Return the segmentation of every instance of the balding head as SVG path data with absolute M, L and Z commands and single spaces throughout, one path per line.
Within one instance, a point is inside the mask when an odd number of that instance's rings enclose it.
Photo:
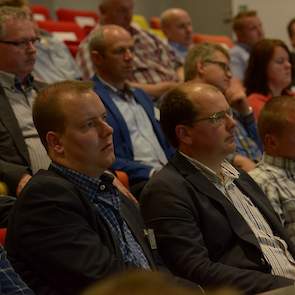
M 193 82 L 186 82 L 169 92 L 164 98 L 161 107 L 161 126 L 166 136 L 175 147 L 188 156 L 197 160 L 217 172 L 222 162 L 228 154 L 232 153 L 235 149 L 234 137 L 233 134 L 235 125 L 235 121 L 233 120 L 231 110 L 223 94 L 216 87 L 206 84 L 201 84 Z
M 191 19 L 189 15 L 185 10 L 178 8 L 172 8 L 163 12 L 161 16 L 161 27 L 164 33 L 169 41 L 177 43 L 185 47 L 189 47 L 192 42 L 192 24 Z
M 122 88 L 125 82 L 130 76 L 132 74 L 133 48 L 134 43 L 130 33 L 123 28 L 115 25 L 107 25 L 99 27 L 99 29 L 91 33 L 89 47 L 90 48 L 92 61 L 96 69 L 97 74 L 103 79 L 118 89 Z
M 161 124 L 163 131 L 170 142 L 174 147 L 178 147 L 179 143 L 175 130 L 176 126 L 181 124 L 190 125 L 197 119 L 200 111 L 198 107 L 198 99 L 202 100 L 209 92 L 219 93 L 218 89 L 208 84 L 199 83 L 191 82 L 186 82 L 173 89 L 166 94 L 162 101 L 161 106 Z
M 105 25 L 109 24 L 113 24 L 124 27 L 124 28 L 128 30 L 130 26 L 132 19 L 134 4 L 133 0 L 102 0 L 100 6 L 99 4 L 99 9 L 101 21 L 101 23 Z

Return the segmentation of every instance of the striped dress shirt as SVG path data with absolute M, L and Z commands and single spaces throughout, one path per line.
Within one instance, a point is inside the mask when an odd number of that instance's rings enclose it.
M 221 178 L 216 173 L 206 166 L 196 160 L 184 155 L 194 166 L 214 184 L 217 189 L 221 191 L 224 196 L 228 199 L 246 222 L 252 231 L 256 238 L 266 261 L 272 266 L 272 274 L 275 275 L 284 277 L 295 280 L 295 262 L 292 256 L 288 250 L 286 242 L 273 234 L 272 230 L 267 222 L 256 206 L 253 203 L 250 198 L 243 194 L 239 188 L 235 185 L 234 180 L 239 178 L 239 173 L 229 162 L 224 161 L 221 166 Z

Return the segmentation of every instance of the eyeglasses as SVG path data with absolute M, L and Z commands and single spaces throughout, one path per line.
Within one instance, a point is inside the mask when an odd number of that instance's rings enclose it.
M 219 65 L 218 66 L 225 72 L 231 72 L 231 70 L 228 64 L 224 62 L 218 61 L 208 59 L 203 62 L 208 63 Z
M 23 49 L 27 48 L 30 44 L 34 45 L 39 42 L 40 42 L 40 38 L 38 37 L 35 38 L 22 40 L 20 41 L 1 40 L 0 39 L 0 43 L 5 44 L 12 45 L 16 47 L 22 48 Z
M 217 124 L 226 119 L 226 117 L 233 118 L 233 113 L 231 108 L 227 109 L 227 110 L 214 113 L 210 116 L 208 117 L 195 120 L 194 123 L 195 123 L 208 120 L 211 124 Z

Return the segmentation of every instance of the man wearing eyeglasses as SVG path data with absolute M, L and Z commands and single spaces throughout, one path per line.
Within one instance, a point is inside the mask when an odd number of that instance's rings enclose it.
M 35 30 L 34 24 L 26 12 L 19 8 L 9 7 L 1 7 L 0 10 L 0 115 L 0 168 L 1 180 L 7 184 L 11 195 L 17 195 L 30 178 L 31 173 L 35 172 L 41 168 L 47 168 L 49 164 L 49 159 L 35 129 L 32 118 L 32 104 L 35 97 L 40 88 L 46 86 L 33 80 L 31 73 L 34 67 L 36 56 L 36 43 L 39 40 Z
M 241 168 L 247 172 L 255 168 L 255 164 L 261 159 L 262 153 L 262 146 L 258 135 L 256 123 L 251 109 L 248 104 L 245 92 L 239 81 L 233 80 L 229 65 L 230 61 L 229 54 L 223 47 L 218 44 L 203 43 L 195 46 L 190 49 L 187 56 L 184 67 L 185 77 L 185 81 L 190 81 L 208 83 L 218 88 L 223 93 L 224 93 L 230 105 L 234 111 L 234 116 L 237 122 L 237 125 L 234 134 L 236 145 L 236 149 L 228 158 L 235 166 Z
M 197 283 L 204 287 L 230 286 L 238 289 L 247 294 L 253 294 L 293 284 L 295 279 L 295 248 L 284 231 L 279 220 L 267 198 L 252 179 L 244 172 L 236 170 L 225 158 L 235 150 L 234 130 L 236 125 L 229 105 L 223 94 L 214 86 L 192 82 L 187 82 L 170 91 L 164 98 L 161 107 L 161 125 L 165 135 L 177 150 L 175 155 L 164 168 L 147 183 L 142 194 L 141 203 L 142 214 L 148 227 L 153 229 L 160 254 L 173 273 Z

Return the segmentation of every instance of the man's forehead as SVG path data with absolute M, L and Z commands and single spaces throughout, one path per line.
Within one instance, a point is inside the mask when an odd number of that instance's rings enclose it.
M 245 28 L 246 27 L 252 26 L 257 24 L 261 24 L 261 23 L 260 19 L 256 16 L 247 16 L 249 17 L 245 17 L 243 20 L 243 24 Z
M 104 36 L 106 48 L 107 50 L 109 46 L 115 47 L 128 43 L 128 45 L 133 45 L 134 42 L 132 37 L 129 32 L 126 31 L 122 29 L 118 30 L 113 30 L 105 31 Z

